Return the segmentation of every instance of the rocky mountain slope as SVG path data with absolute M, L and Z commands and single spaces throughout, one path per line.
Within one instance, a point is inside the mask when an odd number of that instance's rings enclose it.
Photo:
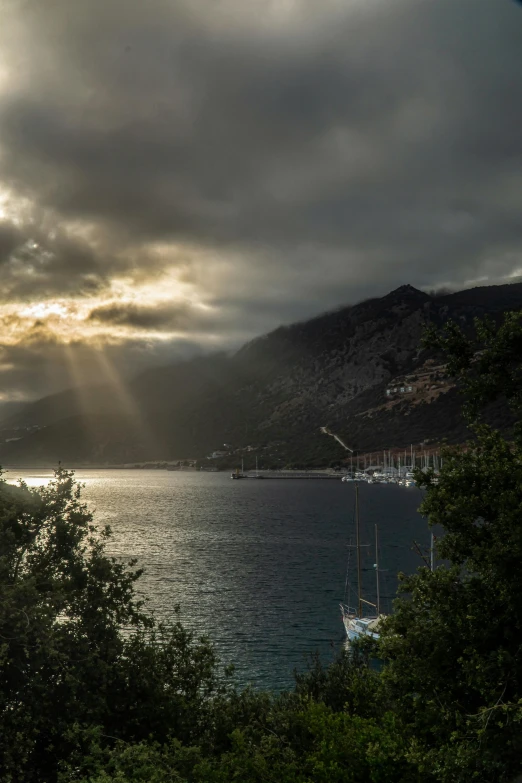
M 27 405 L 0 424 L 0 459 L 4 464 L 113 463 L 200 457 L 219 449 L 236 454 L 258 452 L 267 464 L 321 464 L 345 455 L 340 446 L 320 433 L 320 426 L 327 424 L 344 436 L 353 448 L 360 450 L 380 449 L 446 437 L 457 442 L 466 436 L 459 414 L 458 394 L 427 354 L 418 349 L 425 323 L 441 323 L 450 318 L 471 326 L 473 317 L 488 314 L 497 319 L 507 309 L 522 309 L 522 283 L 505 286 L 484 287 L 436 297 L 404 285 L 386 296 L 327 313 L 306 322 L 280 328 L 243 346 L 233 357 L 223 354 L 200 358 L 145 372 L 122 387 L 95 386 L 63 392 Z

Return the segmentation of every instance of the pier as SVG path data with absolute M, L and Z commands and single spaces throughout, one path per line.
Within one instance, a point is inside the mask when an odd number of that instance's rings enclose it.
M 246 479 L 263 480 L 290 480 L 294 479 L 323 480 L 340 480 L 344 474 L 340 473 L 315 471 L 268 471 L 264 472 L 260 471 L 258 474 L 246 475 Z

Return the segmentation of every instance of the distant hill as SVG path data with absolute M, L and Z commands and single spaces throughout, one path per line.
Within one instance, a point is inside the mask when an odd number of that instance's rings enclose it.
M 329 312 L 305 322 L 279 328 L 246 344 L 235 355 L 217 354 L 146 371 L 131 381 L 125 389 L 99 385 L 66 391 L 25 406 L 0 423 L 0 461 L 5 464 L 116 463 L 202 457 L 218 449 L 234 453 L 228 461 L 237 462 L 240 454 L 258 453 L 264 464 L 274 466 L 287 464 L 320 465 L 345 456 L 342 447 L 319 431 L 324 424 L 341 433 L 353 449 L 364 451 L 406 446 L 431 439 L 463 440 L 467 433 L 460 417 L 458 394 L 431 356 L 418 348 L 424 327 L 429 322 L 440 324 L 451 318 L 471 328 L 474 317 L 487 314 L 499 319 L 503 311 L 522 309 L 522 283 L 485 287 L 434 297 L 405 284 L 385 296 Z M 490 414 L 503 423 L 505 414 L 499 407 Z
M 27 409 L 27 402 L 0 402 L 0 427 L 2 423 L 11 419 L 17 414 Z
M 481 287 L 477 287 L 445 295 L 437 298 L 438 302 L 454 307 L 475 308 L 476 314 L 502 312 L 512 309 L 516 310 L 521 307 L 522 293 L 522 283 L 512 283 L 514 284 Z

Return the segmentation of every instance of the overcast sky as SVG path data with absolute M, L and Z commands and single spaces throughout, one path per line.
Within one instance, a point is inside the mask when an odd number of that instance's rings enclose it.
M 0 400 L 36 397 L 74 383 L 109 377 L 204 350 L 233 347 L 276 326 L 409 283 L 425 289 L 508 282 L 522 273 L 522 7 L 511 0 L 125 0 L 1 0 L 0 56 Z

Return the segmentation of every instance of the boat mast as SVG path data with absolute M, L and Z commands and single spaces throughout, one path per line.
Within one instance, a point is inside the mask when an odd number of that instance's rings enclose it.
M 355 484 L 355 501 L 356 523 L 356 537 L 357 559 L 357 574 L 358 596 L 358 617 L 362 617 L 362 607 L 361 584 L 361 565 L 360 542 L 359 508 L 358 481 Z
M 379 563 L 378 540 L 378 529 L 376 524 L 375 526 L 375 541 L 376 563 L 375 565 L 376 569 L 376 593 L 377 597 L 376 602 L 377 616 L 380 616 L 380 596 L 379 573 Z

